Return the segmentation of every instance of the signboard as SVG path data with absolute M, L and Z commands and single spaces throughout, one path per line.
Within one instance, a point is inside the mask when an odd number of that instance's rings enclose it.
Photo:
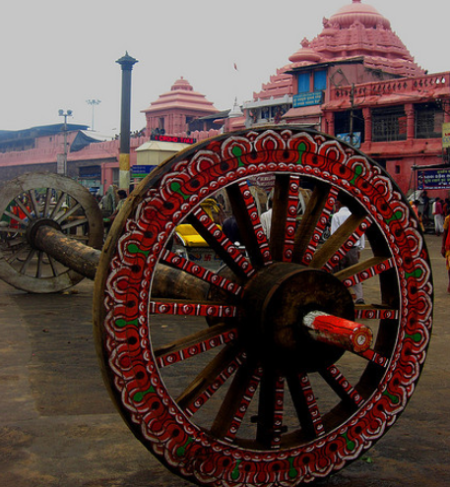
M 322 91 L 314 91 L 316 92 L 300 93 L 293 96 L 293 108 L 297 108 L 306 106 L 319 105 L 322 103 L 323 93 Z
M 65 155 L 63 154 L 57 154 L 57 174 L 62 175 L 66 174 L 65 173 Z
M 156 166 L 150 165 L 135 165 L 131 166 L 131 177 L 134 178 L 143 178 L 147 176 Z
M 450 123 L 446 123 L 442 124 L 442 147 L 445 148 L 450 148 Z
M 181 137 L 165 135 L 151 135 L 151 140 L 165 142 L 171 142 L 189 144 L 194 144 L 196 141 L 196 139 L 188 137 Z
M 271 189 L 274 187 L 276 178 L 274 174 L 268 174 L 264 175 L 256 176 L 249 178 L 249 183 L 256 186 L 266 189 Z
M 222 265 L 223 267 L 223 262 L 212 249 L 200 247 L 196 248 L 186 248 L 188 260 L 199 264 L 208 269 L 214 270 L 218 270 Z
M 417 178 L 417 186 L 419 190 L 444 189 L 450 189 L 450 169 L 438 169 L 436 170 L 428 170 L 418 171 Z
M 337 134 L 336 137 L 341 140 L 348 143 L 354 147 L 356 148 L 360 148 L 361 146 L 361 132 L 354 132 L 353 134 L 347 133 Z

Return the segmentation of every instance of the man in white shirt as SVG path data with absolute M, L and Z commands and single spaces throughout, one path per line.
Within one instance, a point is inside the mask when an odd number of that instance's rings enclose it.
M 358 263 L 360 258 L 360 252 L 365 248 L 365 238 L 363 234 L 360 239 L 356 241 L 352 249 L 348 251 L 344 258 L 341 259 L 338 270 L 346 268 Z M 337 211 L 333 214 L 331 222 L 331 228 L 330 230 L 331 234 L 335 233 L 338 228 L 344 223 L 351 214 L 350 210 L 340 201 L 338 199 L 335 206 Z M 358 283 L 353 288 L 355 295 L 355 304 L 364 304 L 362 284 Z
M 272 216 L 272 200 L 268 199 L 268 207 L 269 209 L 265 212 L 261 214 L 260 219 L 261 224 L 264 231 L 266 235 L 268 240 L 270 239 L 271 224 Z

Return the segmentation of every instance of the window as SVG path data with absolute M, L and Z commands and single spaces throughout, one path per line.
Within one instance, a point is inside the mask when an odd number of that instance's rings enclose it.
M 372 138 L 373 142 L 384 142 L 406 140 L 407 136 L 407 124 L 404 106 L 397 106 L 395 107 L 390 107 L 375 109 L 372 112 Z
M 315 71 L 314 74 L 314 91 L 322 91 L 326 89 L 327 75 L 327 74 L 326 70 L 321 70 L 319 71 Z
M 444 122 L 444 114 L 441 108 L 439 108 L 435 103 L 428 103 L 426 104 L 419 104 L 414 106 L 415 118 L 415 137 L 419 139 L 428 138 L 440 138 L 442 135 L 442 125 Z
M 298 93 L 303 93 L 310 92 L 310 72 L 305 72 L 307 73 L 300 73 L 298 76 Z
M 351 110 L 341 112 L 335 112 L 334 117 L 334 132 L 336 135 L 349 134 L 351 131 L 351 125 L 350 120 L 351 114 Z M 365 128 L 363 114 L 361 109 L 353 109 L 353 134 L 360 133 L 361 135 L 361 142 L 364 142 L 365 138 L 364 133 L 365 135 Z

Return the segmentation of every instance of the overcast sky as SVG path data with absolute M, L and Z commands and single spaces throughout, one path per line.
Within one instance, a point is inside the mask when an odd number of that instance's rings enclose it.
M 73 110 L 71 122 L 92 126 L 92 108 L 85 100 L 102 100 L 95 108 L 94 129 L 100 132 L 120 132 L 121 69 L 115 61 L 127 52 L 139 61 L 134 67 L 132 77 L 132 131 L 145 127 L 145 117 L 141 112 L 166 91 L 182 76 L 220 110 L 231 108 L 235 97 L 241 102 L 248 100 L 280 68 L 289 63 L 288 57 L 298 50 L 304 37 L 311 40 L 323 30 L 322 19 L 330 17 L 351 0 L 322 0 L 308 2 L 304 0 L 190 0 L 131 0 L 127 2 L 115 0 L 16 0 L 2 5 L 0 44 L 2 65 L 0 87 L 0 130 L 16 130 L 63 121 L 58 115 L 58 109 Z M 390 20 L 392 28 L 400 37 L 418 64 L 431 73 L 450 71 L 450 59 L 447 51 L 450 4 L 442 0 L 429 0 L 423 2 L 404 0 L 363 0 Z

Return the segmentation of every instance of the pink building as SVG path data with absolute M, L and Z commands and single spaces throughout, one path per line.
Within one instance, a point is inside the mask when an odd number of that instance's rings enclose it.
M 131 166 L 136 164 L 136 149 L 157 133 L 201 140 L 222 132 L 260 126 L 268 123 L 301 125 L 326 132 L 349 141 L 383 165 L 405 193 L 418 187 L 418 182 L 431 181 L 434 172 L 440 171 L 436 178 L 447 183 L 437 190 L 430 182 L 431 195 L 446 197 L 450 186 L 449 169 L 440 167 L 448 161 L 448 149 L 444 154 L 442 148 L 442 125 L 450 122 L 450 73 L 429 74 L 419 66 L 392 28 L 389 20 L 370 5 L 360 0 L 353 0 L 328 18 L 323 18 L 323 30 L 313 40 L 303 39 L 300 49 L 290 56 L 289 63 L 276 71 L 251 100 L 226 112 L 219 112 L 205 96 L 195 91 L 188 81 L 181 78 L 165 93 L 143 110 L 146 120 L 145 135 L 131 138 Z M 63 137 L 60 130 L 48 135 L 40 135 L 24 146 L 22 134 L 15 140 L 0 132 L 0 178 L 6 179 L 26 170 L 43 169 L 55 171 L 57 158 L 63 151 Z M 69 175 L 80 180 L 85 185 L 107 187 L 118 180 L 119 140 L 89 144 L 73 152 L 73 144 L 80 134 L 79 130 L 67 135 L 71 149 L 68 155 Z M 425 173 L 416 169 L 427 166 Z
M 159 96 L 158 100 L 151 103 L 150 107 L 142 111 L 145 115 L 146 119 L 146 134 L 149 138 L 152 133 L 157 134 L 169 134 L 174 135 L 178 134 L 189 135 L 193 132 L 207 132 L 212 129 L 218 129 L 213 124 L 214 116 L 220 112 L 213 105 L 213 103 L 208 101 L 205 96 L 195 91 L 189 82 L 182 77 L 176 81 L 169 91 Z
M 441 166 L 448 158 L 443 161 L 442 140 L 442 124 L 450 122 L 450 72 L 430 75 L 419 66 L 391 27 L 389 20 L 371 6 L 358 0 L 353 0 L 351 4 L 341 8 L 328 19 L 323 18 L 323 31 L 311 41 L 304 39 L 299 50 L 288 59 L 292 62 L 278 70 L 254 97 L 243 105 L 245 117 L 243 125 L 249 127 L 272 123 L 298 124 L 320 130 L 350 141 L 385 167 L 404 192 L 419 188 L 418 180 L 423 181 L 425 177 L 416 166 Z M 438 170 L 438 178 L 448 180 L 447 185 L 450 189 L 450 175 L 447 168 L 432 167 L 426 170 L 430 181 Z M 446 197 L 449 191 L 445 189 L 431 189 L 431 195 Z

